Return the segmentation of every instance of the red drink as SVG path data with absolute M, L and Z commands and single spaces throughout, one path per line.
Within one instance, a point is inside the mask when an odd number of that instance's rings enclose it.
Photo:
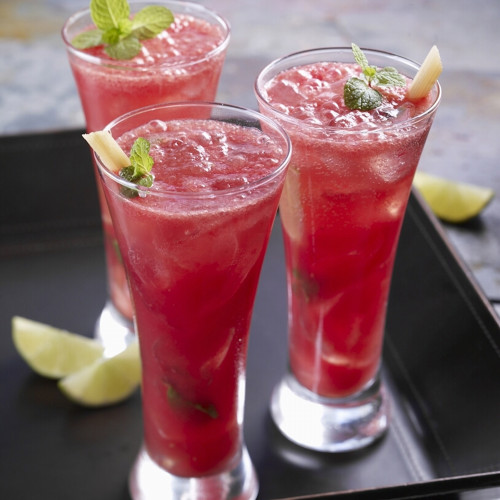
M 229 37 L 229 28 L 223 19 L 199 5 L 182 2 L 164 1 L 158 3 L 172 10 L 175 20 L 169 28 L 155 38 L 143 40 L 141 53 L 130 60 L 114 60 L 107 55 L 102 46 L 84 50 L 76 50 L 71 45 L 71 38 L 92 26 L 88 11 L 77 14 L 68 21 L 62 33 L 68 48 L 69 59 L 79 93 L 89 132 L 102 129 L 115 118 L 135 109 L 156 103 L 179 101 L 214 101 Z M 132 319 L 132 313 L 126 280 L 105 201 L 100 194 L 108 274 L 108 284 L 113 304 L 123 316 Z M 136 12 L 150 3 L 131 2 L 131 11 Z
M 228 38 L 227 28 L 196 16 L 198 13 L 195 9 L 192 14 L 174 12 L 175 19 L 168 29 L 156 37 L 142 41 L 143 47 L 139 55 L 130 60 L 114 60 L 107 55 L 102 46 L 79 51 L 73 49 L 70 53 L 70 62 L 80 96 L 89 131 L 101 130 L 116 117 L 138 108 L 163 102 L 192 101 L 209 101 L 215 98 L 218 83 L 223 64 Z M 178 7 L 173 3 L 172 9 Z M 170 3 L 164 2 L 167 7 Z
M 169 120 L 169 116 L 177 116 L 183 105 L 151 109 L 111 126 L 123 149 L 128 152 L 134 140 L 140 136 L 150 141 L 155 181 L 144 197 L 127 198 L 122 195 L 115 177 L 103 176 L 103 182 L 131 286 L 143 366 L 143 407 L 146 447 L 151 458 L 164 469 L 177 476 L 194 477 L 218 474 L 234 465 L 240 459 L 242 444 L 241 426 L 242 422 L 245 361 L 251 314 L 261 267 L 284 179 L 288 153 L 286 139 L 270 129 L 265 135 L 260 129 L 205 119 Z M 190 117 L 193 109 L 207 111 L 209 105 L 185 107 Z
M 354 111 L 346 107 L 343 100 L 343 86 L 350 77 L 359 75 L 360 69 L 358 65 L 329 62 L 292 69 L 277 76 L 266 88 L 268 101 L 293 117 L 338 130 L 334 138 L 306 136 L 296 129 L 292 135 L 295 161 L 291 168 L 280 207 L 283 223 L 291 304 L 290 349 L 291 368 L 300 383 L 312 391 L 326 397 L 344 397 L 360 391 L 376 374 L 379 364 L 390 279 L 398 238 L 414 173 L 431 123 L 418 130 L 408 131 L 397 127 L 398 123 L 425 112 L 435 99 L 435 95 L 414 104 L 406 100 L 406 87 L 392 87 L 386 93 L 387 102 L 374 112 Z M 290 86 L 298 93 L 290 98 Z M 376 127 L 377 134 L 368 133 Z M 316 349 L 321 343 L 321 355 Z
M 343 92 L 346 81 L 353 76 L 360 77 L 361 68 L 352 62 L 351 50 L 313 51 L 281 60 L 256 83 L 261 111 L 280 121 L 289 134 L 293 145 L 293 154 L 280 205 L 286 256 L 289 310 L 289 356 L 291 373 L 301 386 L 317 396 L 338 400 L 352 396 L 370 388 L 377 378 L 383 341 L 385 317 L 391 277 L 398 239 L 415 171 L 437 106 L 438 88 L 420 102 L 408 102 L 406 86 L 381 89 L 385 102 L 373 111 L 350 110 L 344 103 Z M 382 53 L 379 66 L 396 65 Z M 368 62 L 377 65 L 377 52 L 368 52 Z

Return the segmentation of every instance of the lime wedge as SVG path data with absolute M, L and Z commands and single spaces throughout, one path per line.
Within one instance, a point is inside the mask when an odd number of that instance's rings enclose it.
M 416 187 L 437 217 L 445 221 L 453 223 L 459 223 L 464 222 L 478 215 L 494 197 L 494 191 L 489 188 L 453 181 L 422 172 L 417 172 L 414 179 L 414 186 Z
M 69 399 L 81 405 L 92 407 L 106 406 L 117 403 L 126 399 L 139 387 L 141 376 L 141 368 L 138 342 L 134 341 L 125 350 L 110 358 L 101 358 L 85 368 L 62 379 L 58 383 L 59 388 Z
M 44 324 L 21 317 L 12 317 L 12 334 L 14 345 L 21 356 L 34 371 L 43 376 L 57 379 L 78 371 L 99 359 L 103 353 L 103 347 L 98 341 Z

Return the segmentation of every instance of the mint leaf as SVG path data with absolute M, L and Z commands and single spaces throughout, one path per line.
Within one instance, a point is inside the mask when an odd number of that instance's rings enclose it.
M 120 29 L 116 27 L 113 27 L 103 32 L 102 37 L 102 42 L 105 44 L 114 45 L 119 43 L 121 34 Z
M 127 0 L 90 0 L 90 10 L 92 19 L 97 27 L 103 31 L 113 28 L 118 28 L 120 19 L 128 19 L 130 15 L 130 9 Z
M 132 183 L 134 182 L 133 167 L 129 166 L 130 167 L 125 167 L 120 170 L 119 175 L 125 180 Z M 128 198 L 136 198 L 139 194 L 138 190 L 134 188 L 124 187 L 126 186 L 121 186 L 120 193 L 124 196 Z
M 127 181 L 145 187 L 151 187 L 153 183 L 154 178 L 152 174 L 150 174 L 154 162 L 153 158 L 149 155 L 150 147 L 150 143 L 145 139 L 139 136 L 135 141 L 130 151 L 129 159 L 130 158 L 131 165 L 123 168 L 120 171 L 120 176 Z M 138 190 L 132 188 L 124 187 L 121 190 L 122 194 L 130 198 L 134 197 L 138 195 Z
M 344 103 L 351 109 L 355 109 L 364 111 L 368 111 L 374 109 L 382 104 L 383 98 L 381 94 L 376 90 L 372 88 L 364 81 L 358 78 L 354 77 L 347 81 L 344 87 Z
M 149 174 L 145 174 L 138 180 L 137 184 L 144 187 L 151 187 L 153 183 L 154 179 L 153 175 Z
M 204 413 L 210 417 L 210 418 L 215 419 L 219 416 L 217 411 L 214 405 L 210 404 L 205 406 L 199 404 L 195 404 L 194 403 L 193 408 Z
M 352 43 L 351 45 L 353 54 L 356 62 L 359 64 L 363 72 L 369 65 L 367 59 L 365 55 L 360 48 L 356 44 Z
M 141 49 L 141 45 L 139 41 L 135 37 L 131 36 L 130 37 L 120 40 L 116 43 L 112 45 L 108 45 L 105 49 L 105 52 L 112 58 L 118 60 L 125 60 L 130 59 L 134 57 L 140 53 Z
M 160 6 L 150 6 L 142 9 L 135 15 L 132 21 L 132 32 L 139 40 L 152 38 L 164 31 L 174 21 L 174 17 L 171 11 Z
M 118 20 L 118 26 L 111 28 L 104 32 L 102 38 L 104 43 L 109 45 L 105 48 L 105 52 L 113 59 L 130 59 L 139 53 L 141 49 L 141 43 L 132 35 L 132 22 L 129 18 Z
M 98 29 L 93 29 L 81 33 L 72 39 L 71 43 L 75 48 L 80 49 L 86 49 L 100 45 L 103 43 L 102 38 L 102 31 Z
M 171 384 L 164 382 L 167 388 L 166 395 L 167 393 L 167 399 L 173 407 L 188 409 L 193 409 L 205 414 L 211 418 L 214 419 L 218 418 L 219 415 L 217 410 L 213 404 L 203 405 L 188 400 L 182 397 L 179 393 Z
M 132 34 L 132 21 L 128 18 L 122 18 L 118 23 L 118 28 L 123 38 L 124 37 L 125 37 Z
M 382 69 L 377 71 L 372 80 L 373 84 L 377 86 L 406 86 L 406 80 L 395 68 L 391 67 L 386 67 Z
M 91 0 L 90 5 L 91 17 L 98 29 L 83 33 L 73 38 L 72 43 L 76 49 L 86 49 L 101 45 L 106 45 L 105 51 L 111 58 L 120 60 L 131 59 L 140 53 L 142 40 L 154 37 L 169 27 L 174 20 L 174 16 L 170 10 L 161 6 L 149 6 L 142 9 L 130 20 L 130 8 L 127 0 Z
M 362 78 L 353 77 L 348 80 L 344 87 L 344 101 L 347 107 L 358 110 L 367 111 L 374 109 L 381 105 L 384 99 L 381 93 L 372 87 L 393 86 L 406 86 L 406 79 L 393 67 L 386 67 L 378 70 L 375 66 L 370 66 L 365 55 L 357 45 L 353 43 L 352 48 L 354 58 L 360 66 L 362 70 Z
M 150 142 L 140 136 L 139 138 L 137 138 L 132 147 L 130 153 L 130 157 L 131 163 L 134 168 L 135 176 L 138 177 L 150 172 L 154 162 L 152 158 L 149 154 L 150 148 Z
M 362 51 L 356 44 L 352 44 L 352 50 L 356 61 L 361 67 L 363 73 L 369 80 L 375 76 L 377 72 L 377 68 L 369 65 L 367 59 L 365 55 Z

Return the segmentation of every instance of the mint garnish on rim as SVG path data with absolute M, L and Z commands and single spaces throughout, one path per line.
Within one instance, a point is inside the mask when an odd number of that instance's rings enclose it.
M 154 176 L 150 173 L 154 162 L 153 158 L 149 155 L 150 147 L 150 142 L 140 136 L 135 140 L 130 151 L 130 156 L 127 156 L 116 141 L 108 131 L 96 131 L 88 134 L 82 134 L 84 138 L 100 158 L 104 166 L 127 181 L 145 187 L 152 187 Z M 133 188 L 123 187 L 121 191 L 125 196 L 132 198 L 139 194 L 138 190 Z
M 123 60 L 135 57 L 141 51 L 141 40 L 152 38 L 168 28 L 174 19 L 172 12 L 167 8 L 160 6 L 147 6 L 141 10 L 130 20 L 130 7 L 127 0 L 91 0 L 90 5 L 91 16 L 97 28 L 86 31 L 73 38 L 71 42 L 76 49 L 86 49 L 105 44 L 105 51 L 111 58 Z
M 119 173 L 121 177 L 128 181 L 144 187 L 151 187 L 154 179 L 153 175 L 150 173 L 154 162 L 152 157 L 149 155 L 150 143 L 145 139 L 140 137 L 135 140 L 130 152 L 130 166 L 123 167 Z M 138 195 L 138 190 L 123 187 L 121 193 L 129 197 L 134 197 Z
M 362 78 L 354 77 L 350 78 L 346 83 L 344 87 L 344 103 L 351 109 L 356 110 L 368 111 L 376 108 L 381 105 L 384 99 L 381 93 L 374 87 L 393 86 L 406 86 L 406 79 L 393 67 L 386 67 L 379 69 L 374 66 L 370 66 L 365 55 L 357 45 L 352 44 L 352 48 L 355 60 L 361 66 L 362 72 Z

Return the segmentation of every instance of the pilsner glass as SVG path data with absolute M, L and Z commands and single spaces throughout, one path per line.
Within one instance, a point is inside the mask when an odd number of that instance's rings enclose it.
M 135 0 L 129 3 L 132 15 L 146 6 L 153 5 L 164 6 L 173 12 L 175 20 L 167 32 L 173 34 L 144 41 L 145 51 L 131 60 L 112 60 L 99 50 L 78 50 L 71 45 L 71 39 L 93 24 L 89 9 L 78 12 L 70 17 L 63 27 L 62 36 L 67 48 L 68 58 L 74 75 L 85 117 L 87 132 L 100 130 L 117 117 L 138 108 L 163 102 L 186 101 L 214 101 L 230 35 L 229 25 L 222 17 L 198 4 L 172 0 L 163 0 L 152 2 L 148 0 Z M 103 341 L 107 354 L 111 355 L 124 348 L 133 335 L 132 310 L 126 279 L 107 207 L 98 183 L 107 270 L 107 281 L 109 298 L 96 324 L 96 337 Z M 195 18 L 185 27 L 185 19 Z M 173 44 L 169 36 L 181 41 Z
M 280 126 L 254 111 L 216 103 L 171 103 L 137 110 L 118 119 L 107 127 L 125 150 L 139 134 L 151 142 L 154 182 L 151 188 L 137 187 L 104 167 L 97 157 L 97 164 L 129 280 L 142 362 L 142 391 L 144 430 L 144 445 L 131 472 L 130 487 L 133 499 L 252 499 L 257 495 L 257 479 L 243 441 L 242 430 L 246 356 L 251 314 L 264 255 L 276 213 L 290 155 L 289 139 Z
M 377 114 L 381 120 L 365 124 L 367 112 L 354 112 L 347 118 L 342 112 L 343 100 L 335 101 L 335 95 L 343 95 L 343 81 L 336 86 L 319 74 L 331 63 L 355 64 L 351 48 L 324 48 L 296 53 L 272 62 L 257 77 L 255 89 L 261 112 L 281 123 L 292 139 L 293 153 L 280 205 L 286 258 L 288 293 L 288 346 L 289 370 L 274 390 L 271 401 L 271 415 L 282 433 L 295 443 L 311 449 L 334 452 L 352 450 L 366 446 L 385 433 L 388 423 L 388 402 L 380 377 L 380 364 L 389 287 L 399 235 L 411 188 L 413 176 L 440 100 L 440 87 L 437 82 L 428 97 L 416 103 L 407 103 L 397 111 L 383 107 L 367 114 Z M 402 57 L 377 51 L 365 50 L 368 64 L 379 67 L 394 67 L 408 78 L 413 78 L 420 66 Z M 330 97 L 321 104 L 315 103 L 316 89 L 330 86 Z M 283 78 L 283 72 L 298 67 L 295 76 Z M 307 113 L 312 107 L 321 114 L 312 119 Z M 287 111 L 292 103 L 300 115 Z

